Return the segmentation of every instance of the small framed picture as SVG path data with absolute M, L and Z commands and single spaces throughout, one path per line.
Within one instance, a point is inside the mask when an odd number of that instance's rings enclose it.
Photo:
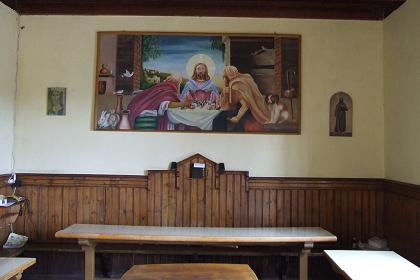
M 58 87 L 50 87 L 49 89 L 48 87 L 47 100 L 47 115 L 60 116 L 62 116 L 66 115 L 66 88 Z

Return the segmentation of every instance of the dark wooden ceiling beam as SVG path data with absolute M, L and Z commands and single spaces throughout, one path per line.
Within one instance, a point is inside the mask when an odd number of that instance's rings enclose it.
M 17 1 L 15 0 L 1 0 L 1 2 L 2 2 L 6 5 L 13 9 L 13 10 L 17 11 Z
M 182 0 L 121 0 L 115 1 L 105 0 L 1 0 L 7 5 L 11 7 L 21 14 L 26 15 L 127 15 L 194 16 L 250 17 L 273 18 L 304 18 L 327 19 L 351 19 L 374 20 L 382 20 L 406 1 L 404 0 L 315 0 L 311 1 L 305 0 L 227 0 L 223 1 L 217 0 L 210 1 Z

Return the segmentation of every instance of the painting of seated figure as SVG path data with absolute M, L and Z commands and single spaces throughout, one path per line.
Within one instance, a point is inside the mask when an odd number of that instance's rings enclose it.
M 252 35 L 208 34 L 189 34 L 122 32 L 97 32 L 97 43 L 96 82 L 94 124 L 96 130 L 170 131 L 239 133 L 300 134 L 301 97 L 300 72 L 300 35 L 270 35 L 256 34 Z

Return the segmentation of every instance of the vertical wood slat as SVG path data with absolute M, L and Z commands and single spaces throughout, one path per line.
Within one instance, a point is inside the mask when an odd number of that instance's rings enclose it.
M 334 200 L 332 207 L 334 215 L 333 216 L 333 225 L 331 229 L 331 230 L 337 234 L 337 235 L 342 236 L 342 222 L 343 218 L 341 204 L 341 191 L 339 190 L 335 190 L 333 196 L 334 194 Z M 344 241 L 340 238 L 339 243 L 341 243 Z
M 147 225 L 155 225 L 154 218 L 154 214 L 155 202 L 154 198 L 155 190 L 156 182 L 155 184 L 156 179 L 154 175 L 152 174 L 151 173 L 148 179 L 148 184 L 147 203 Z
M 173 182 L 172 188 L 174 188 L 174 190 L 176 198 L 176 203 L 175 222 L 175 226 L 182 226 L 183 224 L 183 185 L 178 182 L 178 178 L 180 177 L 181 171 L 177 170 L 173 178 Z M 173 185 L 176 185 L 175 188 Z
M 207 177 L 204 179 L 199 179 L 196 181 L 197 193 L 197 218 L 196 225 L 199 227 L 203 227 L 205 223 L 205 182 L 207 178 Z
M 234 198 L 233 194 L 234 190 L 234 186 L 233 185 L 234 179 L 233 175 L 230 174 L 225 176 L 227 176 L 226 196 L 226 227 L 233 227 L 233 221 L 234 217 L 233 216 L 234 206 L 233 202 Z
M 141 203 L 140 206 L 140 225 L 144 226 L 149 224 L 148 221 L 148 190 L 143 188 L 141 189 L 140 190 L 140 199 Z
M 279 227 L 283 227 L 285 223 L 284 212 L 284 191 L 282 190 L 277 190 L 277 201 L 276 199 L 277 212 L 276 217 L 277 215 L 277 226 Z
M 296 227 L 294 226 L 298 226 L 299 203 L 298 202 L 298 190 L 292 190 L 291 193 L 291 226 Z
M 248 206 L 249 204 L 248 212 L 248 226 L 251 227 L 255 227 L 256 225 L 255 219 L 256 207 L 256 191 L 254 190 L 249 190 L 248 197 Z
M 190 192 L 191 188 L 190 185 L 191 181 L 189 179 L 188 181 L 189 174 L 188 165 L 187 167 L 186 165 L 181 168 L 180 173 L 180 180 L 181 188 L 183 196 L 183 202 L 182 200 L 183 206 L 182 210 L 183 212 L 183 219 L 182 226 L 191 226 L 190 218 L 191 202 L 191 196 Z
M 256 190 L 255 203 L 255 226 L 258 227 L 262 227 L 263 225 L 263 191 L 261 190 Z
M 359 189 L 355 194 L 355 205 L 353 213 L 354 216 L 355 230 L 354 234 L 357 239 L 360 240 L 362 239 L 362 213 L 363 215 L 362 208 L 362 193 Z
M 241 217 L 241 221 L 240 226 L 243 227 L 249 227 L 248 218 L 249 212 L 248 201 L 248 193 L 246 190 L 246 180 L 245 176 L 239 176 L 240 185 L 239 189 L 241 194 L 240 195 L 240 205 Z
M 227 178 L 226 174 L 224 174 L 220 176 L 219 196 L 220 197 L 219 202 L 219 218 L 220 216 L 219 225 L 221 227 L 226 227 L 226 215 L 227 211 L 226 192 L 227 185 L 226 176 Z
M 186 199 L 190 200 L 190 226 L 192 227 L 196 227 L 198 226 L 197 221 L 198 223 L 198 181 L 193 179 L 192 178 L 189 182 L 190 188 L 190 196 Z
M 287 227 L 291 226 L 291 210 L 292 212 L 291 205 L 291 191 L 289 190 L 285 190 L 284 193 L 284 226 Z
M 142 204 L 141 200 L 141 196 L 140 189 L 138 188 L 134 188 L 133 191 L 133 225 L 137 225 L 135 226 L 141 225 L 141 204 Z
M 320 208 L 319 191 L 317 190 L 312 190 L 312 223 L 311 225 L 316 227 L 320 226 Z
M 241 183 L 240 178 L 238 175 L 234 175 L 233 178 L 233 219 L 234 219 L 233 223 L 233 227 L 240 227 L 241 225 Z
M 125 225 L 127 225 L 127 218 L 126 220 L 127 212 L 127 188 L 123 187 L 122 187 L 120 188 L 119 189 L 119 207 L 118 224 Z
M 270 199 L 270 190 L 263 190 L 262 193 L 263 197 L 262 206 L 262 226 L 265 227 L 269 227 L 270 209 L 269 201 Z
M 212 219 L 211 224 L 212 227 L 220 227 L 220 190 L 213 188 L 211 192 L 212 197 L 212 201 L 211 218 Z
M 347 248 L 351 247 L 351 236 L 349 236 L 349 226 L 348 224 L 349 220 L 349 216 L 348 195 L 348 191 L 341 191 L 341 210 L 342 208 L 341 217 L 342 221 L 341 222 L 342 230 L 342 234 L 341 245 Z
M 313 196 L 313 191 L 307 190 L 305 190 L 305 203 L 304 207 L 305 213 L 305 219 L 304 224 L 310 226 L 308 225 L 312 226 L 313 222 L 312 221 L 313 203 L 312 194 Z
M 153 185 L 154 191 L 154 198 L 153 196 L 154 203 L 154 207 L 151 211 L 154 218 L 154 222 L 153 225 L 157 226 L 161 226 L 162 220 L 162 193 L 161 195 L 162 189 L 162 180 L 163 174 L 156 174 L 155 179 L 155 184 Z
M 334 212 L 333 208 L 334 204 L 334 191 L 332 190 L 327 190 L 327 204 L 325 205 L 327 209 L 327 222 L 326 229 L 332 232 L 334 232 L 333 224 L 334 222 Z
M 169 224 L 169 217 L 170 199 L 169 188 L 168 184 L 169 180 L 168 175 L 169 174 L 166 173 L 162 174 L 161 183 L 161 203 L 162 201 L 161 210 L 161 226 L 168 226 Z
M 134 223 L 134 211 L 133 202 L 134 204 L 133 197 L 133 188 L 129 187 L 127 188 L 126 189 L 126 201 L 125 199 L 126 204 L 126 208 L 125 223 L 128 225 L 133 225 Z
M 298 207 L 298 220 L 297 225 L 300 226 L 305 226 L 305 191 L 303 190 L 299 190 L 298 193 L 298 203 L 297 201 Z
M 40 188 L 40 193 L 39 200 L 42 204 L 39 208 L 39 218 L 37 226 L 41 241 L 42 240 L 48 240 L 47 232 L 48 230 L 48 212 L 49 208 L 48 197 L 49 199 L 48 192 L 48 187 L 44 188 Z
M 370 236 L 369 235 L 369 193 L 368 191 L 362 191 L 362 238 L 363 240 L 367 240 Z
M 209 178 L 206 178 L 204 186 L 204 216 L 204 226 L 208 227 L 212 227 L 213 215 L 212 211 L 213 205 L 213 190 L 215 187 L 215 176 L 214 172 L 216 172 L 212 169 L 211 169 L 209 174 Z
M 368 222 L 369 230 L 369 235 L 370 237 L 375 236 L 375 235 L 377 231 L 376 218 L 377 213 L 376 194 L 377 196 L 376 192 L 372 191 L 368 191 L 369 195 L 369 224 Z
M 377 197 L 376 200 L 376 207 L 377 211 L 376 216 L 376 230 L 379 237 L 383 237 L 384 235 L 384 191 L 381 190 L 376 192 Z
M 176 189 L 174 186 L 175 178 L 175 174 L 168 173 L 167 176 L 167 180 L 165 183 L 165 188 L 167 189 L 168 193 L 168 204 L 167 208 L 168 214 L 168 220 L 167 225 L 170 226 L 175 226 L 176 222 L 176 209 L 177 211 L 176 205 L 177 201 L 176 200 Z
M 357 238 L 356 223 L 356 201 L 355 203 L 356 196 L 356 192 L 350 191 L 349 190 L 348 197 L 348 208 L 349 206 L 348 214 L 348 231 L 349 239 L 350 237 L 353 241 L 353 238 Z
M 270 190 L 269 197 L 269 226 L 272 227 L 276 227 L 277 225 L 277 218 L 276 214 L 277 206 L 277 195 L 275 190 Z
M 40 239 L 39 228 L 38 229 L 39 219 L 39 206 L 40 208 L 39 201 L 39 188 L 35 187 L 29 187 L 27 193 L 30 204 L 27 207 L 29 208 L 25 215 L 25 232 L 31 241 L 32 240 L 36 240 Z M 69 221 L 70 223 L 70 218 Z

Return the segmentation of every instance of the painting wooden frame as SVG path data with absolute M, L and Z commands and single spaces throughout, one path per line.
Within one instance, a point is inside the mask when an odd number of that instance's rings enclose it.
M 156 131 L 180 132 L 292 134 L 300 134 L 301 110 L 301 35 L 245 34 L 153 33 L 141 32 L 97 32 L 97 56 L 95 81 L 93 126 L 95 130 Z

